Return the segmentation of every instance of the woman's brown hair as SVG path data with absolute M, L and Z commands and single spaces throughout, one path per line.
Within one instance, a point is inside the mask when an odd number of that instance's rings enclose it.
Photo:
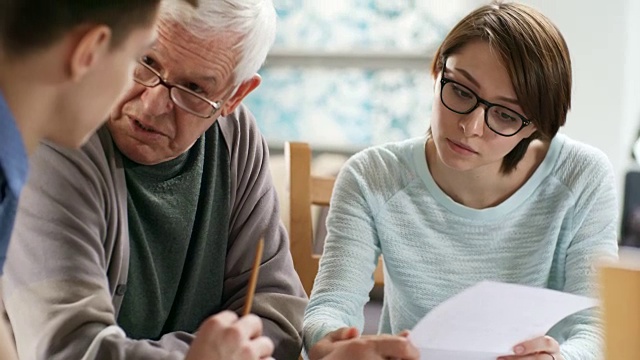
M 486 41 L 499 56 L 507 69 L 519 103 L 526 117 L 536 126 L 537 130 L 533 135 L 517 144 L 513 150 L 504 157 L 501 169 L 502 173 L 507 174 L 514 170 L 524 155 L 531 141 L 537 138 L 548 141 L 555 136 L 560 127 L 564 125 L 571 101 L 571 60 L 566 42 L 557 27 L 546 17 L 538 11 L 522 4 L 495 2 L 477 9 L 461 20 L 448 34 L 436 52 L 431 68 L 432 75 L 435 79 L 441 70 L 445 59 L 470 42 L 479 40 Z

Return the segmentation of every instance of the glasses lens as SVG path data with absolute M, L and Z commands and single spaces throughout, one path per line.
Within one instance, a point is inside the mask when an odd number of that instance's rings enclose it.
M 155 73 L 145 66 L 141 64 L 137 64 L 134 70 L 133 77 L 134 80 L 139 83 L 146 86 L 156 86 L 159 82 L 159 78 Z
M 208 102 L 197 96 L 182 89 L 178 87 L 174 87 L 172 90 L 172 97 L 174 101 L 177 105 L 190 112 L 198 116 L 207 117 L 211 115 L 214 109 L 212 105 Z
M 518 113 L 504 107 L 496 105 L 491 107 L 488 109 L 487 118 L 488 126 L 493 130 L 500 134 L 509 136 L 515 134 L 522 127 L 523 121 Z
M 441 98 L 445 106 L 456 112 L 465 113 L 473 109 L 477 103 L 477 98 L 469 89 L 459 84 L 451 82 L 446 82 L 442 89 Z

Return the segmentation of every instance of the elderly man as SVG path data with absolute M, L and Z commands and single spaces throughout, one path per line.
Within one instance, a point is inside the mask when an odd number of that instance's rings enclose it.
M 242 99 L 260 84 L 257 73 L 275 36 L 275 11 L 270 0 L 201 0 L 195 13 L 184 7 L 166 7 L 161 10 L 156 43 L 140 59 L 134 70 L 135 85 L 115 108 L 106 125 L 81 151 L 69 151 L 48 143 L 34 155 L 32 174 L 23 194 L 5 272 L 4 298 L 21 359 L 181 359 L 185 357 L 215 359 L 267 358 L 294 359 L 300 354 L 301 317 L 307 301 L 291 261 L 286 233 L 279 220 L 277 198 L 269 174 L 267 148 L 251 114 L 241 104 Z M 256 245 L 262 236 L 266 240 L 252 312 L 257 315 L 236 319 L 244 304 Z

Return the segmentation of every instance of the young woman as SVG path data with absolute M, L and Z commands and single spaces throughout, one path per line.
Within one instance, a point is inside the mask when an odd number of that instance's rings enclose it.
M 362 311 L 373 283 L 371 274 L 381 253 L 385 262 L 385 296 L 380 333 L 397 334 L 412 327 L 435 306 L 482 279 L 548 288 L 595 297 L 594 260 L 602 256 L 617 257 L 617 208 L 612 168 L 603 152 L 558 133 L 570 108 L 571 86 L 571 63 L 566 43 L 557 28 L 537 10 L 519 4 L 491 4 L 473 11 L 455 26 L 437 50 L 431 69 L 435 84 L 435 93 L 430 128 L 426 136 L 372 148 L 355 155 L 344 167 L 337 180 L 327 224 L 328 234 L 319 272 L 304 320 L 305 348 L 312 359 L 347 353 L 351 359 L 367 352 L 369 358 L 416 358 L 417 351 L 404 336 L 385 335 L 357 338 L 357 328 L 363 328 Z M 513 345 L 513 354 L 504 359 L 586 360 L 600 358 L 601 330 L 594 311 L 584 311 L 566 319 L 544 336 Z

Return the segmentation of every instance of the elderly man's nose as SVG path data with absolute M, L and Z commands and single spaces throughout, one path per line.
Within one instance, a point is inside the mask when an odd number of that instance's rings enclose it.
M 157 85 L 157 86 L 145 89 L 141 96 L 142 102 L 144 106 L 144 111 L 148 114 L 153 116 L 157 115 L 161 115 L 166 113 L 172 111 L 174 105 L 170 95 L 170 90 L 166 87 L 161 85 Z

